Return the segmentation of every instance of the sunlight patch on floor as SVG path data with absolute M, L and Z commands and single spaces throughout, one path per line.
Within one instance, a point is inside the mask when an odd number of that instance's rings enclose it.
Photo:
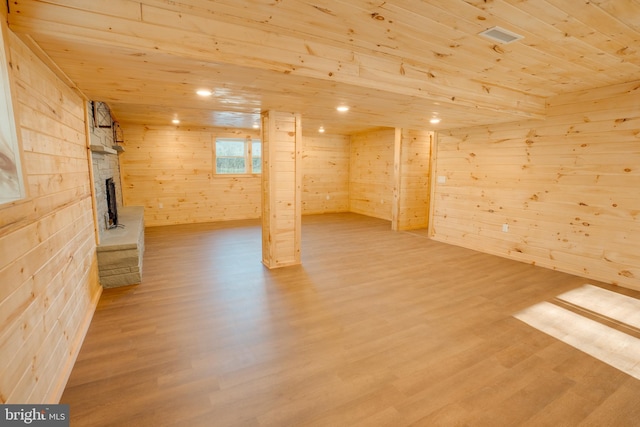
M 543 332 L 560 340 L 640 380 L 640 339 L 569 310 L 549 302 L 542 302 L 514 314 L 516 318 Z M 579 288 L 560 295 L 556 298 L 578 307 L 635 328 L 640 327 L 640 300 L 589 285 Z
M 613 292 L 591 285 L 586 285 L 582 287 L 562 294 L 557 297 L 557 298 L 588 310 L 637 328 L 640 328 L 640 300 Z

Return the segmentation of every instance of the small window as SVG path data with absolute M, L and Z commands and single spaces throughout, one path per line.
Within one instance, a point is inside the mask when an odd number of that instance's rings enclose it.
M 216 174 L 257 174 L 261 173 L 261 141 L 259 140 L 232 138 L 217 138 L 215 147 L 216 169 Z
M 251 155 L 252 163 L 252 172 L 257 174 L 261 173 L 262 160 L 261 149 L 261 141 L 259 140 L 256 141 L 254 140 L 251 145 L 252 145 L 252 151 Z

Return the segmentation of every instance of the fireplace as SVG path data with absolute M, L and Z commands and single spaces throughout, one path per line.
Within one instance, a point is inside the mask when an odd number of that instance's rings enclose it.
M 114 182 L 113 178 L 107 178 L 106 181 L 106 188 L 107 210 L 107 215 L 105 216 L 106 224 L 106 228 L 109 229 L 114 228 L 118 226 L 118 221 L 117 202 L 115 182 Z

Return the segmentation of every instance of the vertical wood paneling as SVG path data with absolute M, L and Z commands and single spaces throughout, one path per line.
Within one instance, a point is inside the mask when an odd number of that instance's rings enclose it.
M 263 262 L 269 269 L 299 264 L 301 260 L 300 244 L 301 234 L 302 140 L 299 114 L 268 111 L 262 114 L 263 167 L 262 180 L 262 224 Z
M 243 138 L 248 135 L 259 139 L 259 134 L 227 129 L 205 128 L 148 127 L 139 125 L 123 124 L 125 152 L 120 155 L 124 204 L 128 206 L 145 206 L 145 225 L 150 226 L 256 218 L 260 217 L 260 176 L 216 175 L 213 161 L 215 137 Z
M 302 185 L 302 214 L 315 214 L 335 212 L 347 212 L 349 208 L 349 158 L 350 140 L 348 136 L 338 135 L 324 135 L 320 136 L 303 136 L 302 168 L 303 172 Z
M 388 220 L 392 219 L 394 176 L 393 170 L 394 162 L 394 151 L 395 129 L 385 129 L 351 135 L 349 195 L 350 211 L 357 213 Z
M 95 240 L 88 152 L 86 144 L 84 101 L 63 83 L 14 35 L 8 30 L 8 42 L 17 103 L 18 130 L 23 143 L 25 175 L 29 194 L 25 200 L 0 207 L 0 361 L 0 403 L 55 403 L 59 399 L 87 328 L 101 290 L 98 281 L 95 251 Z
M 426 228 L 428 224 L 430 192 L 430 165 L 432 132 L 417 130 L 401 129 L 395 156 L 395 163 L 394 170 L 396 175 L 395 184 L 397 196 L 395 203 L 397 212 L 392 221 L 392 227 L 397 230 L 405 230 L 421 228 Z
M 549 99 L 548 120 L 471 128 L 439 133 L 436 175 L 446 178 L 446 183 L 436 185 L 432 234 L 435 239 L 640 290 L 640 134 L 637 127 L 640 122 L 640 98 L 637 93 L 640 81 L 601 89 L 568 94 Z M 502 232 L 503 223 L 508 225 L 508 232 Z

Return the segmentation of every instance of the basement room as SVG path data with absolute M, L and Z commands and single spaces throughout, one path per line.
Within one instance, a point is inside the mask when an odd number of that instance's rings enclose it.
M 639 0 L 395 0 L 376 2 L 360 0 L 14 0 L 0 3 L 0 425 L 99 426 L 636 426 L 640 417 L 640 4 Z

